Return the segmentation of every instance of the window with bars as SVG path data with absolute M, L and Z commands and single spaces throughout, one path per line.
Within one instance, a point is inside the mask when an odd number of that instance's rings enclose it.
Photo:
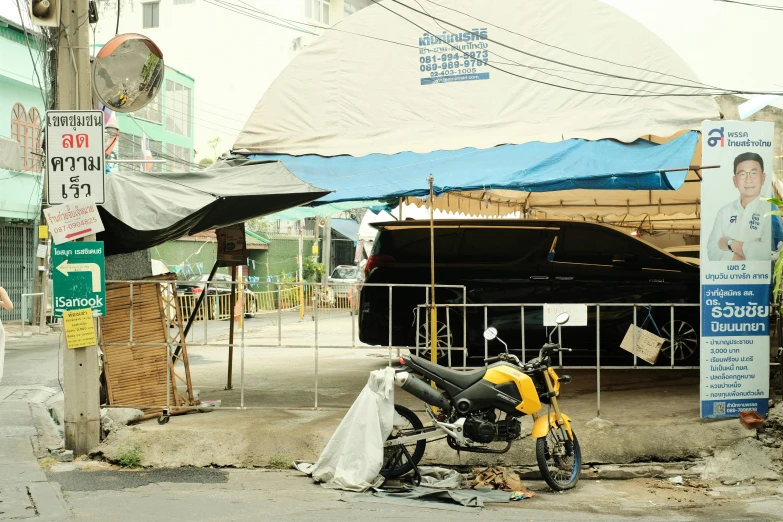
M 143 28 L 154 28 L 159 27 L 159 3 L 155 2 L 156 3 L 147 3 L 143 4 Z
M 134 117 L 140 119 L 160 124 L 162 123 L 162 105 L 161 103 L 162 95 L 160 90 L 148 105 L 134 112 Z
M 21 170 L 33 172 L 41 172 L 42 168 L 42 152 L 41 148 L 42 142 L 42 131 L 41 133 L 42 122 L 40 114 L 36 108 L 31 108 L 28 113 L 21 103 L 16 103 L 12 109 L 11 124 L 11 138 L 17 141 L 20 146 L 20 160 Z
M 191 123 L 192 119 L 191 112 L 191 89 L 171 80 L 166 80 L 166 106 L 165 110 L 166 114 L 166 130 L 187 137 L 191 137 Z
M 170 143 L 166 144 L 168 170 L 174 172 L 183 172 L 192 170 L 190 164 L 193 160 L 193 154 L 192 150 L 186 147 Z
M 306 18 L 328 25 L 330 22 L 329 9 L 330 11 L 330 0 L 305 0 L 305 14 Z
M 118 158 L 123 159 L 140 160 L 144 159 L 142 152 L 142 137 L 125 133 L 120 133 L 120 138 L 117 147 L 117 154 Z M 150 149 L 153 159 L 162 159 L 162 142 L 148 138 Z M 144 163 L 131 163 L 129 164 L 119 164 L 119 170 L 124 170 L 143 171 Z M 154 162 L 148 172 L 163 172 L 163 164 Z
M 348 16 L 372 4 L 374 0 L 344 0 L 344 15 Z

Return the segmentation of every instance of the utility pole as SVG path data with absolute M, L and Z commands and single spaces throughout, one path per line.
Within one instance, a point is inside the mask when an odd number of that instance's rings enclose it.
M 84 455 L 100 443 L 100 410 L 98 352 L 97 345 L 85 348 L 65 349 L 63 353 L 65 438 L 66 448 L 73 450 L 75 455 Z M 89 0 L 59 0 L 62 2 L 59 35 L 57 67 L 57 108 L 61 110 L 93 110 L 91 86 L 89 40 Z M 83 241 L 96 241 L 95 235 L 85 237 Z

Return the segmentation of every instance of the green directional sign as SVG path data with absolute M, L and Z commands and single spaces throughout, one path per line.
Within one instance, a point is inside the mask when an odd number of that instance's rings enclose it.
M 52 247 L 53 289 L 54 317 L 62 317 L 63 311 L 91 308 L 94 315 L 106 316 L 104 246 L 103 242 L 72 242 Z

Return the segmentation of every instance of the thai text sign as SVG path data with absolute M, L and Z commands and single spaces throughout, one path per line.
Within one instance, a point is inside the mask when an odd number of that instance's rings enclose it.
M 78 111 L 65 111 L 53 110 L 46 113 L 46 149 L 47 191 L 49 204 L 67 203 L 90 197 L 98 204 L 104 203 L 104 113 L 98 110 Z
M 84 309 L 72 310 L 63 312 L 63 320 L 67 347 L 70 349 L 82 348 L 97 345 L 95 329 L 93 320 L 92 311 L 89 307 Z
M 92 198 L 85 198 L 69 203 L 54 206 L 43 210 L 55 244 L 60 244 L 103 231 L 104 228 L 97 209 L 97 205 Z
M 768 410 L 770 325 L 769 321 L 772 259 L 772 218 L 765 215 L 772 209 L 770 203 L 764 200 L 772 195 L 774 124 L 765 122 L 704 121 L 702 134 L 702 163 L 721 167 L 702 172 L 701 283 L 701 311 L 700 376 L 701 416 L 705 418 L 738 417 L 741 411 L 754 410 L 765 416 Z

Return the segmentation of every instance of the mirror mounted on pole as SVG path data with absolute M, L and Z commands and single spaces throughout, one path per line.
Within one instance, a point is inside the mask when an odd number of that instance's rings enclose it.
M 140 34 L 129 33 L 116 36 L 104 45 L 97 54 L 93 62 L 92 73 L 92 83 L 94 94 L 105 106 L 114 111 L 122 113 L 134 112 L 143 108 L 155 98 L 162 86 L 165 67 L 162 52 L 152 40 Z

